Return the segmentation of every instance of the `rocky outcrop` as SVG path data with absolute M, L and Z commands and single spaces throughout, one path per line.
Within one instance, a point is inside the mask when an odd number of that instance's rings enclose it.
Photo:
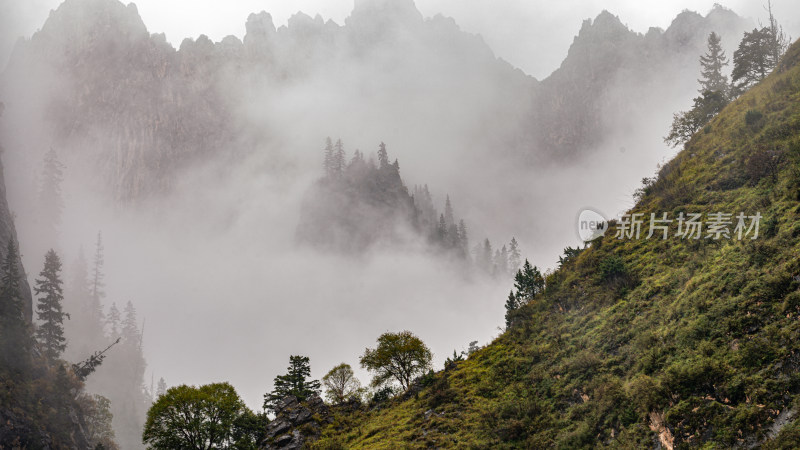
M 281 401 L 276 412 L 276 417 L 267 427 L 265 440 L 261 443 L 261 448 L 265 450 L 298 450 L 303 448 L 306 442 L 315 440 L 320 436 L 322 427 L 332 422 L 332 416 L 330 410 L 320 397 L 315 395 L 300 403 L 295 396 L 288 396 Z
M 571 160 L 604 143 L 604 138 L 617 129 L 631 129 L 633 123 L 641 117 L 635 111 L 646 111 L 648 107 L 645 102 L 657 102 L 663 93 L 657 93 L 647 86 L 675 87 L 675 80 L 694 80 L 699 74 L 698 56 L 705 52 L 708 34 L 713 30 L 722 36 L 726 48 L 733 48 L 751 22 L 720 6 L 716 6 L 706 17 L 694 12 L 684 11 L 676 17 L 666 31 L 652 28 L 644 35 L 632 31 L 616 16 L 605 10 L 593 20 L 586 20 L 574 40 L 562 65 L 540 84 L 533 97 L 533 112 L 529 122 L 538 125 L 531 128 L 531 140 L 539 151 L 539 159 Z M 682 88 L 674 93 L 680 96 L 683 92 Z

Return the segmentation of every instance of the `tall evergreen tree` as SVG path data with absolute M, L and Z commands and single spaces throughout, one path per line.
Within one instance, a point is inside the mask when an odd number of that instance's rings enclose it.
M 455 224 L 454 213 L 450 199 L 449 195 L 446 196 L 444 218 L 446 223 L 448 227 L 451 225 Z
M 388 168 L 390 164 L 388 154 L 385 143 L 381 142 L 379 146 L 378 155 L 378 159 L 379 169 L 384 169 Z
M 36 330 L 36 335 L 46 357 L 53 361 L 58 359 L 66 347 L 66 340 L 64 336 L 64 319 L 69 317 L 63 310 L 62 303 L 64 298 L 61 277 L 62 263 L 55 251 L 51 249 L 46 255 L 44 266 L 39 279 L 36 280 L 35 292 L 38 297 L 37 312 L 38 319 L 42 322 Z
M 334 160 L 335 158 L 333 144 L 331 138 L 327 136 L 324 152 L 324 161 L 323 166 L 325 174 L 328 178 L 332 177 L 334 172 Z
M 116 339 L 116 338 L 121 336 L 121 315 L 119 310 L 114 302 L 113 301 L 106 316 L 106 323 L 107 329 L 112 339 Z
M 519 301 L 512 290 L 507 298 L 505 305 L 506 313 L 505 318 L 506 328 L 510 327 L 511 323 L 511 317 L 512 313 L 518 309 L 520 305 Z
M 448 231 L 446 221 L 443 214 L 440 214 L 439 221 L 436 230 L 436 238 L 439 245 L 445 245 L 447 241 L 447 233 Z
M 28 325 L 25 316 L 20 282 L 21 276 L 18 265 L 19 256 L 15 242 L 9 240 L 0 268 L 2 275 L 0 279 L 0 362 L 5 367 L 18 371 L 24 371 L 27 367 L 29 351 L 32 341 Z
M 64 166 L 59 160 L 55 151 L 51 148 L 44 156 L 42 171 L 38 196 L 40 212 L 41 216 L 47 227 L 46 232 L 50 234 L 49 238 L 54 240 L 59 226 L 60 225 L 64 207 L 61 186 L 63 179 L 63 172 Z
M 128 301 L 124 309 L 124 318 L 122 324 L 121 334 L 124 340 L 139 347 L 141 336 L 137 321 L 137 312 L 132 302 Z
M 167 385 L 163 377 L 161 377 L 158 382 L 155 394 L 156 394 L 156 399 L 161 396 L 165 394 L 167 390 Z
M 768 59 L 768 42 L 770 38 L 768 30 L 764 29 L 754 29 L 750 32 L 745 32 L 743 38 L 734 54 L 734 64 L 732 75 L 733 90 L 736 95 L 739 95 L 755 84 L 764 79 L 770 71 L 770 63 Z
M 544 278 L 538 268 L 531 265 L 526 258 L 522 268 L 517 273 L 515 277 L 516 299 L 521 302 L 531 300 L 534 296 L 543 291 L 545 284 Z
M 459 245 L 465 260 L 468 256 L 469 248 L 469 241 L 467 228 L 465 223 L 463 219 L 459 221 L 458 229 Z
M 508 246 L 508 269 L 510 274 L 514 274 L 520 269 L 522 261 L 521 260 L 521 255 L 518 242 L 513 236 Z
M 723 68 L 728 65 L 728 60 L 721 45 L 721 38 L 713 31 L 709 36 L 707 41 L 708 49 L 705 55 L 700 56 L 701 70 L 700 89 L 701 93 L 705 91 L 720 92 L 727 95 L 728 87 L 728 81 L 727 77 L 723 72 Z
M 272 391 L 264 396 L 264 409 L 275 411 L 278 403 L 287 396 L 292 395 L 298 398 L 299 401 L 303 401 L 312 395 L 319 394 L 320 390 L 320 382 L 317 380 L 310 380 L 310 361 L 308 357 L 291 355 L 290 358 L 290 363 L 287 374 L 276 376 L 274 380 L 274 387 Z
M 102 236 L 102 232 L 98 232 L 97 236 L 93 266 L 91 289 L 91 294 L 102 315 L 102 300 L 105 296 L 104 271 L 104 246 Z
M 507 276 L 509 270 L 508 253 L 507 246 L 503 245 L 500 250 L 497 251 L 495 259 L 495 264 L 497 268 L 497 275 L 502 276 Z
M 476 255 L 476 262 L 481 269 L 486 273 L 491 274 L 493 266 L 493 255 L 492 246 L 488 238 L 483 241 L 483 242 L 479 249 L 478 255 Z
M 6 248 L 6 252 L 0 267 L 2 273 L 0 291 L 0 314 L 4 318 L 16 321 L 24 322 L 23 306 L 23 302 L 21 294 L 20 275 L 18 264 L 19 255 L 15 243 L 10 239 Z
M 342 140 L 338 139 L 335 144 L 333 158 L 333 174 L 338 177 L 342 175 L 346 165 L 346 156 Z

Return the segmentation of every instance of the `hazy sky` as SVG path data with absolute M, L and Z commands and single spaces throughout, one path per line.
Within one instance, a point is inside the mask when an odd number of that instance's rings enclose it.
M 677 14 L 687 8 L 704 14 L 717 2 L 743 15 L 758 19 L 764 17 L 763 2 L 759 0 L 668 0 L 658 2 L 635 0 L 576 0 L 565 2 L 530 0 L 416 0 L 417 6 L 426 18 L 441 14 L 452 17 L 466 31 L 481 34 L 496 54 L 538 78 L 542 79 L 559 66 L 583 19 L 594 17 L 604 9 L 609 10 L 635 31 L 644 32 L 651 26 L 666 28 Z M 165 32 L 168 40 L 177 46 L 185 38 L 205 34 L 215 40 L 231 34 L 241 37 L 244 32 L 244 23 L 249 13 L 265 10 L 271 13 L 277 26 L 283 25 L 292 14 L 301 11 L 342 23 L 352 9 L 354 0 L 238 0 L 234 2 L 218 0 L 139 0 L 135 2 L 150 32 Z M 0 0 L 0 28 L 12 35 L 29 35 L 41 26 L 50 9 L 57 7 L 61 0 Z M 800 4 L 795 0 L 773 0 L 773 9 L 788 33 L 796 39 L 800 34 Z M 1 60 L 5 62 L 11 43 L 3 42 L 0 51 Z

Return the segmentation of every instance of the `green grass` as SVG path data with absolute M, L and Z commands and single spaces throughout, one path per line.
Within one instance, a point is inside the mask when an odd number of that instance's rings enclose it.
M 800 65 L 800 43 L 791 46 L 782 68 L 731 104 L 647 185 L 632 213 L 669 212 L 673 219 L 679 212 L 763 214 L 759 239 L 754 241 L 720 240 L 616 240 L 611 232 L 547 277 L 546 291 L 516 313 L 524 320 L 452 370 L 436 373 L 434 382 L 413 397 L 393 399 L 385 408 L 337 414 L 337 422 L 325 431 L 316 448 L 635 448 L 652 447 L 663 422 L 677 448 L 723 448 L 768 440 L 766 432 L 781 411 L 796 409 L 800 387 L 800 192 Z M 768 447 L 789 448 L 798 439 L 800 423 L 790 422 Z

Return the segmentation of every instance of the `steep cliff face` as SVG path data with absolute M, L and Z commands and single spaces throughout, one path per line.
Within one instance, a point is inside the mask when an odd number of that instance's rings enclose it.
M 541 83 L 534 95 L 533 100 L 532 139 L 541 159 L 553 158 L 563 161 L 577 158 L 588 150 L 600 146 L 612 130 L 632 127 L 642 118 L 635 111 L 646 110 L 648 100 L 662 98 L 663 91 L 680 93 L 674 80 L 693 79 L 699 72 L 698 56 L 705 52 L 706 39 L 711 31 L 721 34 L 730 49 L 751 23 L 729 10 L 716 6 L 706 17 L 687 11 L 677 16 L 666 31 L 652 29 L 644 35 L 632 31 L 610 12 L 604 11 L 593 20 L 585 20 L 561 66 Z M 662 92 L 652 92 L 647 86 L 661 86 Z
M 6 186 L 2 161 L 0 161 L 0 248 L 3 254 L 8 247 L 9 242 L 13 242 L 16 247 L 19 248 L 14 221 L 14 217 L 9 207 L 6 194 Z M 31 288 L 28 283 L 22 263 L 21 259 L 17 261 L 22 276 L 21 283 L 22 291 L 21 293 L 24 304 L 23 312 L 25 317 L 28 322 L 32 321 L 33 308 Z M 2 104 L 0 104 L 0 117 L 2 114 Z M 0 144 L 0 156 L 3 152 L 2 147 Z

